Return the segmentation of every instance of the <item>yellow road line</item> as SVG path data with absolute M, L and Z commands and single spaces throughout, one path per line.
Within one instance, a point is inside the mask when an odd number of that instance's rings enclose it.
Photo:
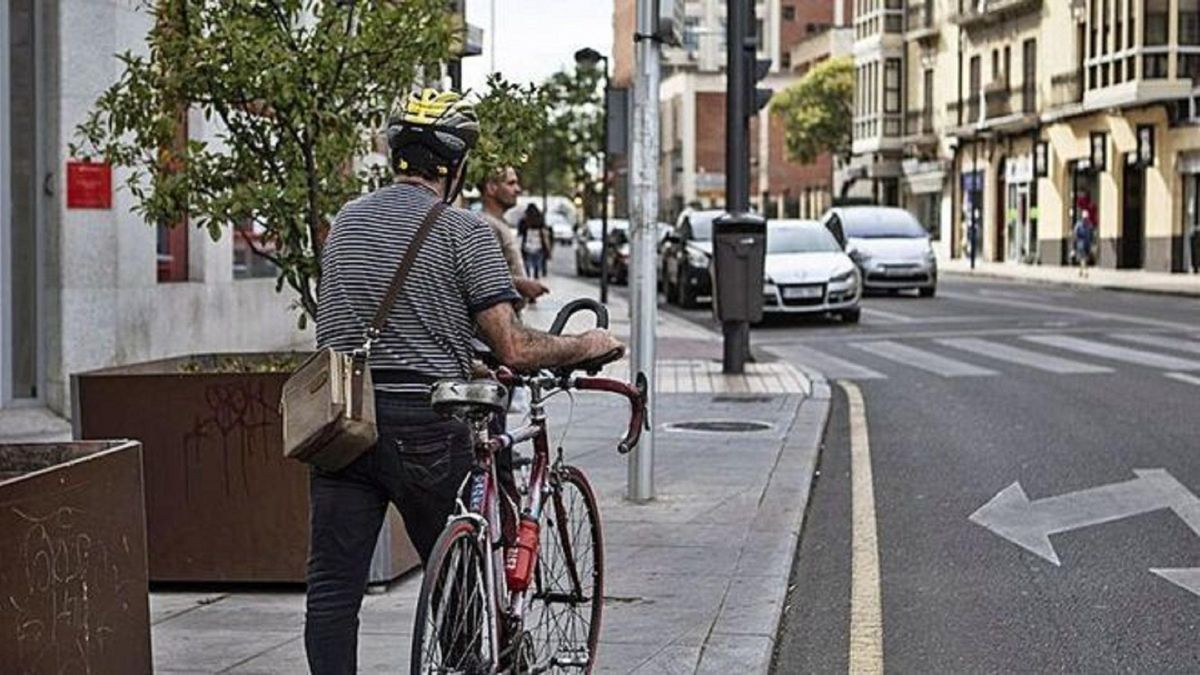
M 880 571 L 875 507 L 868 431 L 864 399 L 859 388 L 850 381 L 838 381 L 848 397 L 851 456 L 852 502 L 852 569 L 849 656 L 848 673 L 859 675 L 883 673 L 883 652 Z

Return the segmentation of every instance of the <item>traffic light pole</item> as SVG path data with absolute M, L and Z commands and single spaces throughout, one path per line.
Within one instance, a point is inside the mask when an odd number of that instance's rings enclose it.
M 627 499 L 636 502 L 645 502 L 654 499 L 655 410 L 656 392 L 655 360 L 656 356 L 655 331 L 657 319 L 656 248 L 657 243 L 659 131 L 659 96 L 661 45 L 653 36 L 658 18 L 656 0 L 637 0 L 637 30 L 633 95 L 633 118 L 630 166 L 630 186 L 632 245 L 630 285 L 633 314 L 631 329 L 631 372 L 645 374 L 650 388 L 646 412 L 647 428 L 638 445 L 628 456 L 627 473 Z
M 726 138 L 726 211 L 731 214 L 743 214 L 749 210 L 749 191 L 750 163 L 748 142 L 749 130 L 748 90 L 753 86 L 750 80 L 750 66 L 754 56 L 751 27 L 754 23 L 754 3 L 743 0 L 727 0 L 728 32 L 727 47 Z M 750 351 L 748 321 L 723 321 L 723 372 L 727 374 L 742 374 Z

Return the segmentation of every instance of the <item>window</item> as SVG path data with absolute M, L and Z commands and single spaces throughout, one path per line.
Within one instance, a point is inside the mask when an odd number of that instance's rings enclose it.
M 981 87 L 981 58 L 978 54 L 970 58 L 969 71 L 969 83 L 967 107 L 967 117 L 968 121 L 973 123 L 979 119 L 979 102 Z
M 1124 14 L 1122 3 L 1126 0 L 1116 0 L 1114 7 L 1115 18 L 1113 35 L 1114 41 L 1113 48 L 1114 52 L 1118 52 L 1122 50 L 1122 41 L 1123 37 L 1122 22 Z
M 696 51 L 699 47 L 699 37 L 697 30 L 700 24 L 700 17 L 692 16 L 687 16 L 685 20 L 682 38 L 682 46 L 688 51 Z
M 236 228 L 233 238 L 233 278 L 238 279 L 273 277 L 277 276 L 277 269 L 273 263 L 261 254 L 272 255 L 276 250 L 274 243 L 263 238 L 267 229 L 259 222 L 248 222 Z
M 1004 87 L 1006 90 L 1011 89 L 1011 47 L 1006 45 L 1003 52 L 1004 56 L 1003 65 L 1003 71 L 1002 75 Z
M 890 58 L 885 61 L 884 84 L 884 113 L 901 113 L 901 60 L 896 58 Z
M 1168 75 L 1168 55 L 1164 53 L 1160 54 L 1147 54 L 1143 56 L 1143 78 L 1148 79 L 1165 79 Z
M 934 77 L 934 71 L 927 68 L 924 72 L 923 106 L 921 124 L 921 134 L 928 134 L 933 133 L 933 110 L 934 104 L 933 99 Z
M 1178 71 L 1178 77 L 1181 79 L 1191 79 L 1194 86 L 1200 86 L 1200 54 L 1182 54 L 1179 56 Z
M 1102 0 L 1101 15 L 1102 31 L 1100 41 L 1100 52 L 1106 55 L 1109 51 L 1110 19 L 1109 4 L 1109 0 Z
M 780 57 L 781 61 L 781 68 L 785 70 L 790 70 L 791 66 L 791 53 L 786 51 L 781 53 Z
M 790 5 L 783 5 L 781 14 L 783 20 L 790 22 L 795 20 L 795 10 L 794 6 Z
M 156 261 L 156 274 L 158 282 L 179 282 L 188 280 L 188 245 L 189 221 L 185 210 L 175 222 L 161 223 L 157 226 Z M 181 104 L 176 111 L 175 128 L 175 135 L 170 149 L 164 149 L 162 154 L 168 158 L 181 153 L 188 140 L 189 132 L 187 106 Z
M 1200 45 L 1200 0 L 1179 0 L 1178 21 L 1178 44 L 1183 45 Z
M 1023 68 L 1022 85 L 1023 112 L 1028 113 L 1036 112 L 1037 70 L 1037 52 L 1035 39 L 1028 39 L 1023 42 L 1022 53 Z
M 1169 18 L 1169 0 L 1145 0 L 1144 10 L 1145 20 L 1143 46 L 1160 46 L 1168 44 Z

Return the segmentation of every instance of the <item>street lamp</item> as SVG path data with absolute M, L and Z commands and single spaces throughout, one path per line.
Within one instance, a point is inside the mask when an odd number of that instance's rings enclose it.
M 603 61 L 604 93 L 604 118 L 601 195 L 602 199 L 601 214 L 602 225 L 600 291 L 600 302 L 606 305 L 608 294 L 608 262 L 607 258 L 608 248 L 608 154 L 609 66 L 608 57 L 589 47 L 585 47 L 575 52 L 574 56 L 577 66 L 583 68 L 594 68 Z

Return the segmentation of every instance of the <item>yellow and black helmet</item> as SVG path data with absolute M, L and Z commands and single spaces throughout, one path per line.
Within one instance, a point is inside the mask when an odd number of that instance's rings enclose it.
M 474 146 L 479 134 L 479 125 L 473 105 L 456 92 L 426 89 L 408 95 L 400 112 L 388 121 L 387 136 L 393 169 L 402 172 L 416 172 L 431 177 L 453 177 L 469 152 Z

